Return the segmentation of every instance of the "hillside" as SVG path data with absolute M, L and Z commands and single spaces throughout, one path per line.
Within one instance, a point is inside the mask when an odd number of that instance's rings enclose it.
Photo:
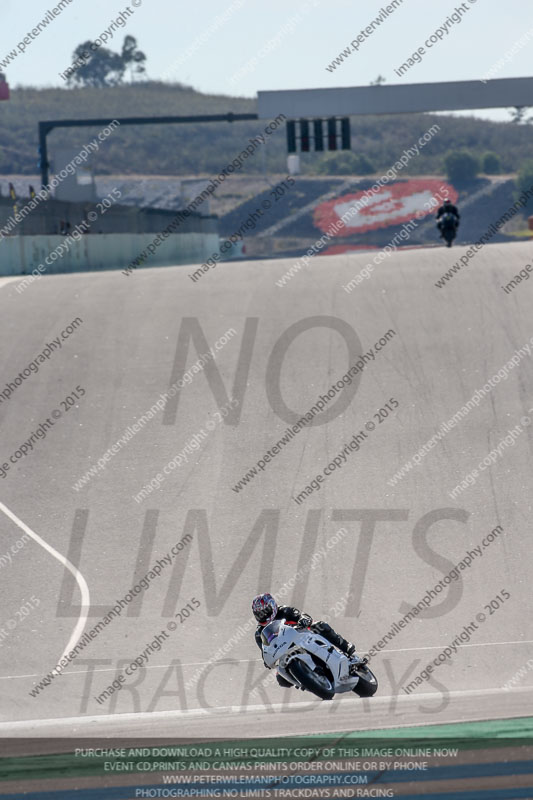
M 173 115 L 234 112 L 249 113 L 255 111 L 255 100 L 202 94 L 186 86 L 147 82 L 106 89 L 13 89 L 11 101 L 0 104 L 0 174 L 35 175 L 37 158 L 37 124 L 40 119 L 65 118 L 115 117 L 137 115 Z M 515 172 L 525 159 L 533 157 L 530 126 L 510 123 L 493 123 L 471 118 L 419 114 L 352 118 L 352 146 L 354 151 L 368 156 L 377 170 L 385 170 L 435 122 L 442 129 L 407 168 L 406 174 L 432 174 L 442 172 L 442 156 L 450 149 L 466 147 L 480 154 L 490 150 L 501 156 L 503 172 Z M 264 128 L 263 122 L 133 128 L 120 129 L 102 145 L 98 154 L 97 171 L 101 174 L 206 175 L 216 173 L 238 153 L 241 144 Z M 270 138 L 261 158 L 252 158 L 245 162 L 242 172 L 259 174 L 264 171 L 281 174 L 285 168 L 286 147 L 284 131 L 281 127 L 276 136 Z M 49 137 L 50 154 L 58 147 L 78 147 L 98 132 L 92 129 L 55 130 Z M 321 155 L 310 153 L 302 157 L 303 171 L 308 173 Z

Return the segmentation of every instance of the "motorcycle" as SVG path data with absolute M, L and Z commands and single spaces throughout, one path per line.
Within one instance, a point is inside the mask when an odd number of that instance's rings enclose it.
M 261 635 L 264 664 L 271 669 L 277 665 L 277 673 L 294 686 L 304 691 L 309 691 L 322 700 L 331 700 L 335 695 L 352 691 L 360 697 L 371 697 L 377 691 L 378 681 L 363 659 L 356 655 L 350 658 L 336 648 L 328 641 L 308 628 L 303 629 L 282 619 L 273 621 L 263 628 Z
M 451 213 L 444 213 L 436 225 L 439 229 L 442 237 L 446 241 L 447 247 L 451 247 L 453 242 L 457 235 L 458 221 L 455 215 Z

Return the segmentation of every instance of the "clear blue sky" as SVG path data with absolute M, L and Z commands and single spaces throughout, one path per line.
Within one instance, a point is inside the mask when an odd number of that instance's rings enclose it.
M 401 79 L 393 72 L 439 27 L 460 3 L 425 0 L 405 0 L 383 24 L 332 74 L 325 67 L 364 29 L 388 2 L 376 0 L 271 0 L 263 3 L 256 0 L 199 0 L 177 4 L 176 0 L 128 0 L 133 13 L 124 28 L 120 28 L 106 46 L 118 50 L 126 32 L 136 37 L 146 54 L 149 78 L 181 81 L 207 93 L 254 96 L 259 89 L 303 88 L 366 85 L 382 73 L 388 83 L 479 79 L 529 30 L 532 39 L 494 77 L 528 76 L 533 74 L 533 8 L 527 0 L 465 0 L 468 10 L 460 24 L 454 24 L 444 39 Z M 100 35 L 127 5 L 119 0 L 74 0 L 5 70 L 11 85 L 65 86 L 58 74 L 69 66 L 75 45 Z M 5 58 L 54 5 L 54 0 L 1 0 L 0 60 Z M 509 118 L 505 112 L 497 112 L 492 118 Z M 208 39 L 202 43 L 194 42 L 203 33 Z

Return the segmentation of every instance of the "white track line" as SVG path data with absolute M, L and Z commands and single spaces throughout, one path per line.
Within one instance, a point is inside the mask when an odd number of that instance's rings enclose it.
M 81 594 L 81 609 L 80 616 L 68 643 L 64 651 L 58 660 L 57 664 L 71 651 L 82 635 L 87 620 L 90 607 L 90 595 L 87 583 L 83 576 L 71 562 L 31 529 L 0 501 L 0 509 L 7 517 L 32 538 L 71 572 L 77 581 Z
M 467 648 L 518 645 L 533 644 L 533 640 L 521 640 L 517 641 L 489 642 L 472 643 L 462 644 L 460 649 Z M 445 645 L 436 646 L 393 649 L 382 650 L 381 655 L 389 653 L 398 653 L 429 650 L 442 650 Z M 5 675 L 0 675 L 0 680 L 24 678 L 32 678 L 41 677 L 41 673 L 37 674 Z M 205 661 L 203 662 L 188 662 L 180 665 L 182 668 L 196 666 L 206 666 L 215 662 Z M 85 674 L 89 670 L 84 669 L 82 670 L 71 670 L 62 672 L 62 677 L 66 677 L 81 674 Z M 177 665 L 173 664 L 159 664 L 157 665 L 146 665 L 143 669 L 166 669 Z M 112 666 L 93 669 L 93 673 L 106 672 L 116 672 L 116 667 Z M 232 663 L 249 663 L 253 662 L 262 663 L 260 658 L 252 659 L 234 659 Z M 365 652 L 363 648 L 361 652 Z
M 25 277 L 22 275 L 18 275 L 16 276 L 2 276 L 0 279 L 0 289 L 4 288 L 6 286 L 10 283 L 19 280 L 19 279 Z
M 533 644 L 533 640 L 521 640 L 517 641 L 491 642 L 467 643 L 460 645 L 460 649 L 469 648 L 493 646 L 502 646 L 522 644 Z M 430 650 L 442 649 L 442 645 L 437 646 L 431 646 L 396 649 L 389 649 L 382 651 L 384 653 L 417 651 Z
M 251 705 L 244 708 L 240 706 L 231 706 L 208 709 L 200 708 L 185 710 L 174 710 L 154 712 L 140 712 L 78 716 L 52 719 L 39 719 L 0 723 L 0 736 L 11 731 L 30 729 L 44 729 L 55 726 L 77 726 L 77 734 L 80 735 L 80 729 L 87 725 L 92 727 L 96 723 L 105 723 L 113 726 L 123 722 L 127 731 L 128 723 L 175 719 L 177 721 L 193 717 L 209 717 L 238 714 L 242 716 L 260 713 L 284 712 L 288 707 L 292 710 L 302 707 L 309 708 L 309 701 L 304 702 L 272 704 L 268 706 L 260 705 Z M 372 698 L 372 705 L 385 705 L 392 699 L 407 705 L 428 698 L 442 698 L 442 692 L 432 692 L 406 696 L 402 695 L 380 696 Z M 487 689 L 450 691 L 450 698 L 462 698 L 470 696 L 480 696 L 501 695 L 503 690 L 497 686 Z M 533 694 L 532 687 L 522 687 L 515 690 L 509 690 L 514 694 Z M 323 708 L 323 701 L 316 699 L 316 709 Z M 408 723 L 405 727 L 413 727 L 421 723 Z M 394 723 L 390 728 L 404 727 Z M 524 716 L 521 710 L 519 717 Z M 343 702 L 349 702 L 349 697 Z M 464 722 L 469 720 L 458 720 Z

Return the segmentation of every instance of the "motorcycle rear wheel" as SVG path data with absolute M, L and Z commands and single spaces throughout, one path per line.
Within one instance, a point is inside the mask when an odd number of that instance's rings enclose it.
M 323 700 L 332 700 L 335 694 L 331 681 L 324 675 L 320 675 L 311 669 L 307 664 L 295 659 L 287 666 L 287 670 L 304 688 Z

